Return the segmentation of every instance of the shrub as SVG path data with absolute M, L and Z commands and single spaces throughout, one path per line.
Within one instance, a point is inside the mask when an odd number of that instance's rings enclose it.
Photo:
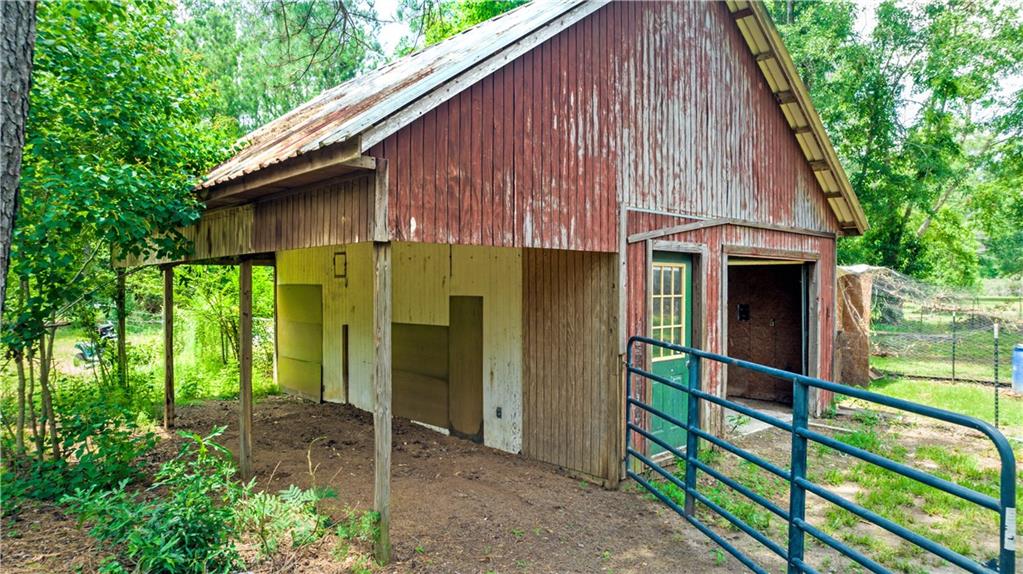
M 105 489 L 140 478 L 139 459 L 152 449 L 156 441 L 155 435 L 143 429 L 136 417 L 123 407 L 92 394 L 72 393 L 73 399 L 62 399 L 56 408 L 61 435 L 62 458 L 33 458 L 12 456 L 15 451 L 10 443 L 4 445 L 5 457 L 4 488 L 5 510 L 14 503 L 9 499 L 12 492 L 25 497 L 46 500 L 55 500 L 78 489 L 90 488 Z
M 175 458 L 162 465 L 148 494 L 155 496 L 149 500 L 139 494 L 126 491 L 126 480 L 113 490 L 81 489 L 63 499 L 71 513 L 92 524 L 90 534 L 117 552 L 108 566 L 113 572 L 114 564 L 136 571 L 160 573 L 209 572 L 229 572 L 241 566 L 233 541 L 235 537 L 234 504 L 243 497 L 246 488 L 233 478 L 235 470 L 227 450 L 213 441 L 224 430 L 220 427 L 207 437 L 182 432 L 188 439 Z
M 272 555 L 278 551 L 282 542 L 289 538 L 293 547 L 299 547 L 314 542 L 322 537 L 328 522 L 328 517 L 317 512 L 316 503 L 323 499 L 335 496 L 334 491 L 323 489 L 302 490 L 293 485 L 276 495 L 262 492 L 249 495 L 238 505 L 238 524 L 240 529 L 254 536 L 258 542 L 260 553 L 264 557 Z

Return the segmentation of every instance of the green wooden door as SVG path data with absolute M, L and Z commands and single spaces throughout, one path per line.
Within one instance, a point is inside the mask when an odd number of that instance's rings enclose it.
M 651 305 L 651 336 L 655 339 L 687 346 L 691 344 L 692 263 L 689 255 L 671 252 L 655 252 L 653 258 L 650 293 Z M 659 347 L 652 347 L 652 372 L 682 385 L 687 385 L 688 357 Z M 687 394 L 661 383 L 652 382 L 652 392 L 651 403 L 654 407 L 685 422 L 687 411 Z M 684 430 L 651 414 L 651 433 L 676 447 L 685 447 L 686 438 Z M 651 443 L 649 453 L 654 456 L 666 450 L 655 443 Z

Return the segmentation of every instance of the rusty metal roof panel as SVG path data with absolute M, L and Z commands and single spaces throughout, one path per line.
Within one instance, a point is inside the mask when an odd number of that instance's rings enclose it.
M 436 44 L 330 89 L 242 138 L 243 150 L 211 171 L 200 187 L 207 188 L 226 182 L 291 158 L 355 136 L 496 53 L 580 4 L 581 0 L 542 0 L 529 3 L 478 25 Z

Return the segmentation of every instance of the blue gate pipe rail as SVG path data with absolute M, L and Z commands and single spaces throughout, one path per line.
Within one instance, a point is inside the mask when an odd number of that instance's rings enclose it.
M 1008 440 L 990 424 L 968 416 L 750 362 L 640 336 L 632 336 L 628 346 L 626 416 L 626 474 L 649 491 L 755 573 L 767 571 L 696 517 L 695 504 L 699 502 L 787 561 L 789 574 L 817 572 L 804 561 L 806 533 L 875 574 L 889 574 L 889 570 L 855 549 L 829 535 L 804 520 L 807 491 L 973 574 L 1015 574 L 1016 460 Z M 890 459 L 850 445 L 809 429 L 809 388 L 822 389 L 979 431 L 992 441 L 1001 459 L 998 499 Z M 999 558 L 985 566 L 807 480 L 807 445 L 812 441 L 909 478 L 999 514 Z M 793 419 L 790 423 L 702 390 L 700 374 L 703 359 L 741 368 L 793 382 Z M 790 433 L 792 442 L 788 471 L 700 428 L 701 403 L 708 402 L 738 412 Z M 789 509 L 783 508 L 699 460 L 701 438 L 789 482 Z M 788 532 L 785 548 L 703 495 L 697 488 L 697 471 L 704 472 L 787 522 Z M 648 371 L 634 364 L 634 349 L 637 344 L 659 347 L 690 356 L 686 386 Z M 687 394 L 688 409 L 685 422 L 633 396 L 633 376 L 639 376 Z M 634 416 L 640 410 L 686 431 L 686 448 L 684 452 L 636 424 Z M 684 481 L 631 445 L 633 432 L 686 462 Z M 685 495 L 684 508 L 667 496 L 629 463 L 632 458 L 681 489 Z

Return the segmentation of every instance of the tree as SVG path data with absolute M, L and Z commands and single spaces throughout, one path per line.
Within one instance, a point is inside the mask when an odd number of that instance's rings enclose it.
M 413 52 L 422 45 L 432 45 L 475 25 L 526 3 L 527 0 L 419 0 L 403 0 L 399 10 L 399 18 L 409 23 L 411 34 L 402 40 L 397 49 L 398 54 L 402 55 Z
M 222 114 L 237 119 L 240 134 L 267 123 L 327 89 L 343 83 L 380 60 L 373 56 L 380 50 L 374 39 L 378 21 L 371 8 L 349 0 L 316 1 L 312 0 L 242 0 L 231 2 L 212 0 L 185 0 L 182 5 L 186 16 L 182 24 L 184 45 L 195 50 L 217 89 L 216 109 Z
M 3 157 L 0 175 L 0 317 L 2 314 L 6 291 L 11 239 L 17 210 L 25 126 L 29 108 L 29 95 L 35 35 L 36 0 L 17 0 L 0 4 L 0 36 L 2 43 L 0 50 L 0 88 L 4 97 L 0 101 L 0 148 Z
M 841 261 L 879 264 L 926 279 L 962 285 L 975 283 L 980 269 L 980 242 L 995 237 L 982 231 L 992 227 L 994 211 L 973 200 L 981 187 L 1007 175 L 1002 165 L 1023 119 L 1011 113 L 1020 96 L 1001 89 L 1006 79 L 1023 72 L 1023 22 L 1018 5 L 948 0 L 908 3 L 887 0 L 874 7 L 861 7 L 849 2 L 773 2 L 768 5 L 841 157 L 872 226 L 864 237 L 841 240 L 839 247 Z M 875 27 L 863 37 L 856 30 L 858 10 L 874 10 Z
M 43 413 L 54 455 L 60 455 L 49 377 L 55 330 L 80 314 L 91 315 L 95 302 L 108 301 L 113 280 L 112 260 L 116 256 L 177 256 L 190 248 L 178 229 L 196 221 L 200 206 L 191 192 L 199 176 L 227 155 L 231 124 L 209 116 L 212 94 L 194 56 L 182 50 L 175 19 L 173 2 L 79 4 L 76 0 L 52 0 L 39 5 L 37 46 L 23 169 L 21 209 L 13 237 L 11 274 L 20 287 L 4 322 L 3 341 L 32 388 L 39 382 Z M 19 404 L 35 404 L 31 393 L 19 397 Z

